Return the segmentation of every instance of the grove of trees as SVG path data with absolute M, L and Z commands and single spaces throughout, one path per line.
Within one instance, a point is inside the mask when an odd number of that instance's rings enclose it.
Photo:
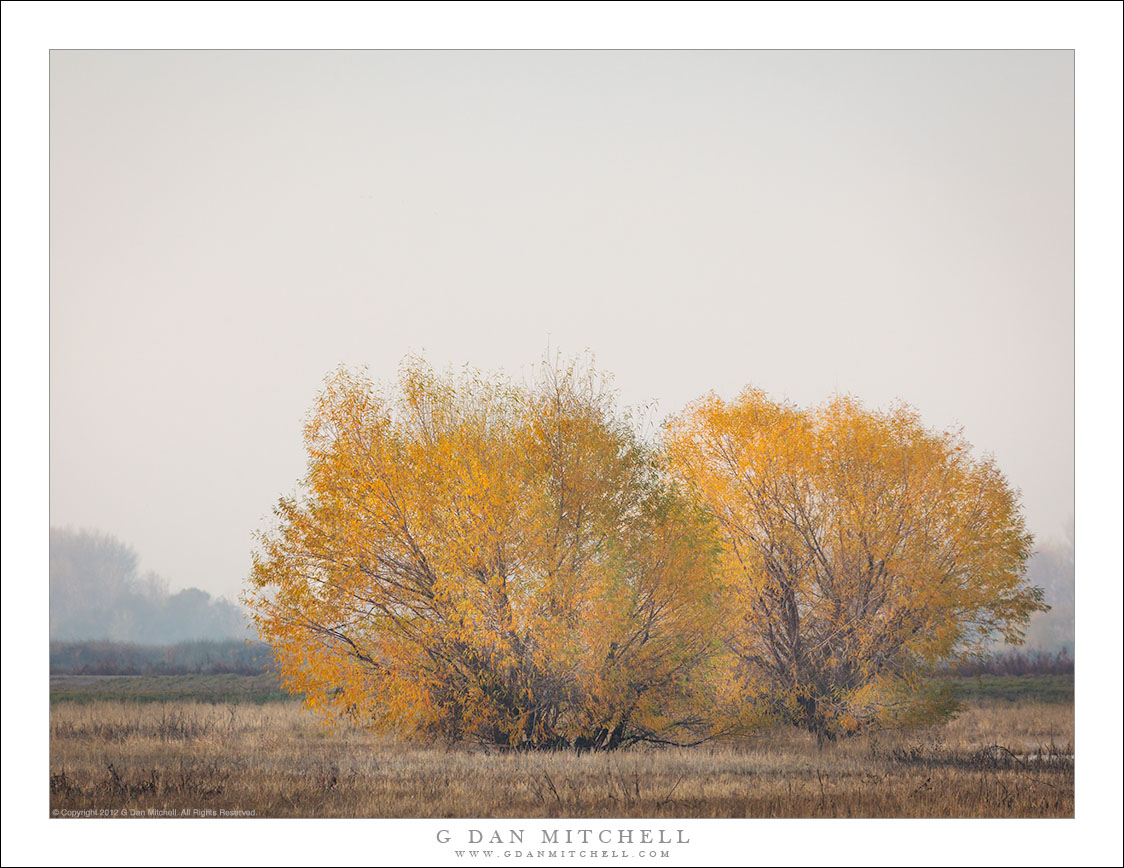
M 940 720 L 953 706 L 928 691 L 926 678 L 941 661 L 971 655 L 997 635 L 1016 643 L 1042 595 L 1023 578 L 1031 544 L 1016 496 L 992 461 L 975 459 L 961 436 L 932 432 L 905 406 L 878 414 L 844 397 L 806 412 L 749 389 L 731 404 L 707 397 L 670 422 L 656 443 L 641 437 L 603 378 L 589 364 L 544 364 L 526 384 L 473 372 L 438 374 L 420 360 L 407 361 L 394 388 L 379 388 L 363 375 L 342 369 L 329 378 L 305 425 L 308 471 L 299 492 L 278 502 L 275 527 L 261 534 L 246 602 L 289 690 L 303 691 L 309 704 L 383 731 L 520 748 L 612 749 L 639 742 L 687 743 L 785 720 L 827 739 L 881 726 Z
M 246 616 L 235 604 L 194 587 L 170 593 L 165 580 L 151 572 L 140 574 L 136 550 L 114 537 L 94 530 L 51 527 L 49 538 L 49 638 L 58 641 L 101 640 L 161 644 L 197 640 L 245 639 L 248 635 Z

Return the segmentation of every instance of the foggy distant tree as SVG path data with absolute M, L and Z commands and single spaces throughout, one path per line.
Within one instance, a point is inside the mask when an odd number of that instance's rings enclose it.
M 243 634 L 246 622 L 238 608 L 225 600 L 212 598 L 208 593 L 196 588 L 189 588 L 169 597 L 164 603 L 162 619 L 166 626 L 163 636 L 172 635 L 195 639 L 219 639 Z M 159 636 L 154 636 L 153 641 L 165 641 Z
M 164 643 L 200 639 L 245 638 L 247 622 L 240 609 L 226 600 L 213 598 L 201 589 L 190 588 L 169 596 L 167 581 L 152 572 L 138 573 L 138 555 L 133 548 L 112 536 L 98 531 L 51 528 L 49 561 L 50 635 L 52 640 L 78 640 L 101 639 L 147 643 Z
M 1027 648 L 1052 652 L 1065 649 L 1073 656 L 1075 641 L 1075 562 L 1074 529 L 1072 518 L 1068 525 L 1065 539 L 1044 544 L 1038 547 L 1028 566 L 1028 577 L 1034 584 L 1042 587 L 1045 593 L 1045 602 L 1052 607 L 1049 612 L 1036 614 L 1030 622 L 1026 636 Z
M 131 625 L 139 609 L 159 595 L 162 588 L 154 577 L 141 577 L 137 571 L 138 556 L 135 550 L 113 537 L 96 531 L 51 528 L 49 542 L 50 636 L 59 639 L 100 638 L 124 639 L 131 631 Z

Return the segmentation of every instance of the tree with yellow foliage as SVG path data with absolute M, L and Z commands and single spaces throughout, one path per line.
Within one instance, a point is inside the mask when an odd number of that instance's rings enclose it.
M 786 721 L 816 734 L 821 742 L 879 726 L 940 721 L 953 712 L 956 704 L 927 678 L 936 664 L 979 652 L 997 636 L 1018 644 L 1031 613 L 1044 610 L 1041 589 L 1028 587 L 1023 577 L 1031 545 L 1017 496 L 990 458 L 977 459 L 959 432 L 937 433 L 923 426 L 916 412 L 902 404 L 882 413 L 869 410 L 852 398 L 838 397 L 809 410 L 772 400 L 759 390 L 748 389 L 730 403 L 712 395 L 693 404 L 667 425 L 664 445 L 670 468 L 715 519 L 720 534 L 723 599 L 728 618 L 723 635 L 730 652 L 725 698 L 730 715 Z
M 305 426 L 309 468 L 300 495 L 279 501 L 276 527 L 261 536 L 246 600 L 262 636 L 271 643 L 285 684 L 313 705 L 382 731 L 519 748 L 612 749 L 640 741 L 675 741 L 704 720 L 694 689 L 716 654 L 715 553 L 704 516 L 667 483 L 651 452 L 619 412 L 603 378 L 583 364 L 546 365 L 530 385 L 475 373 L 439 375 L 421 361 L 404 364 L 396 389 L 380 391 L 364 376 L 342 369 L 328 380 Z

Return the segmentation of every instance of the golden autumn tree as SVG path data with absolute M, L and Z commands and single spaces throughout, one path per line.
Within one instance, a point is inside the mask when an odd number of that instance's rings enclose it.
M 592 368 L 578 363 L 546 365 L 529 385 L 477 373 L 441 374 L 413 359 L 402 367 L 396 389 L 379 390 L 364 376 L 342 369 L 329 379 L 306 423 L 308 470 L 300 495 L 279 501 L 276 528 L 261 536 L 246 600 L 290 690 L 305 692 L 308 703 L 383 731 L 522 748 L 610 749 L 645 740 L 673 740 L 702 719 L 691 685 L 715 652 L 715 554 L 702 514 L 666 483 L 648 448 L 616 409 L 613 394 Z
M 913 410 L 901 404 L 885 412 L 870 411 L 849 396 L 807 410 L 772 400 L 759 390 L 747 389 L 733 402 L 710 396 L 693 404 L 666 426 L 664 444 L 669 465 L 716 520 L 721 539 L 721 572 L 727 621 L 725 639 L 730 650 L 727 697 L 731 714 L 778 718 L 815 733 L 820 741 L 884 725 L 940 721 L 953 712 L 956 704 L 927 679 L 937 664 L 978 652 L 997 636 L 1018 644 L 1031 613 L 1045 609 L 1040 589 L 1028 587 L 1023 577 L 1031 545 L 1017 496 L 990 458 L 976 459 L 960 433 L 928 431 Z

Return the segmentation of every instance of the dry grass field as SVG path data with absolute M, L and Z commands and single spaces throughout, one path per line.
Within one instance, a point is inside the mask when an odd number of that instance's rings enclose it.
M 819 750 L 813 738 L 791 730 L 777 730 L 746 741 L 678 749 L 636 749 L 611 754 L 515 753 L 409 745 L 344 726 L 331 727 L 296 702 L 77 701 L 60 698 L 51 707 L 50 804 L 53 816 L 92 815 L 247 815 L 272 817 L 1072 817 L 1074 812 L 1073 705 L 1067 702 L 970 696 L 960 717 L 944 727 L 860 737 Z

